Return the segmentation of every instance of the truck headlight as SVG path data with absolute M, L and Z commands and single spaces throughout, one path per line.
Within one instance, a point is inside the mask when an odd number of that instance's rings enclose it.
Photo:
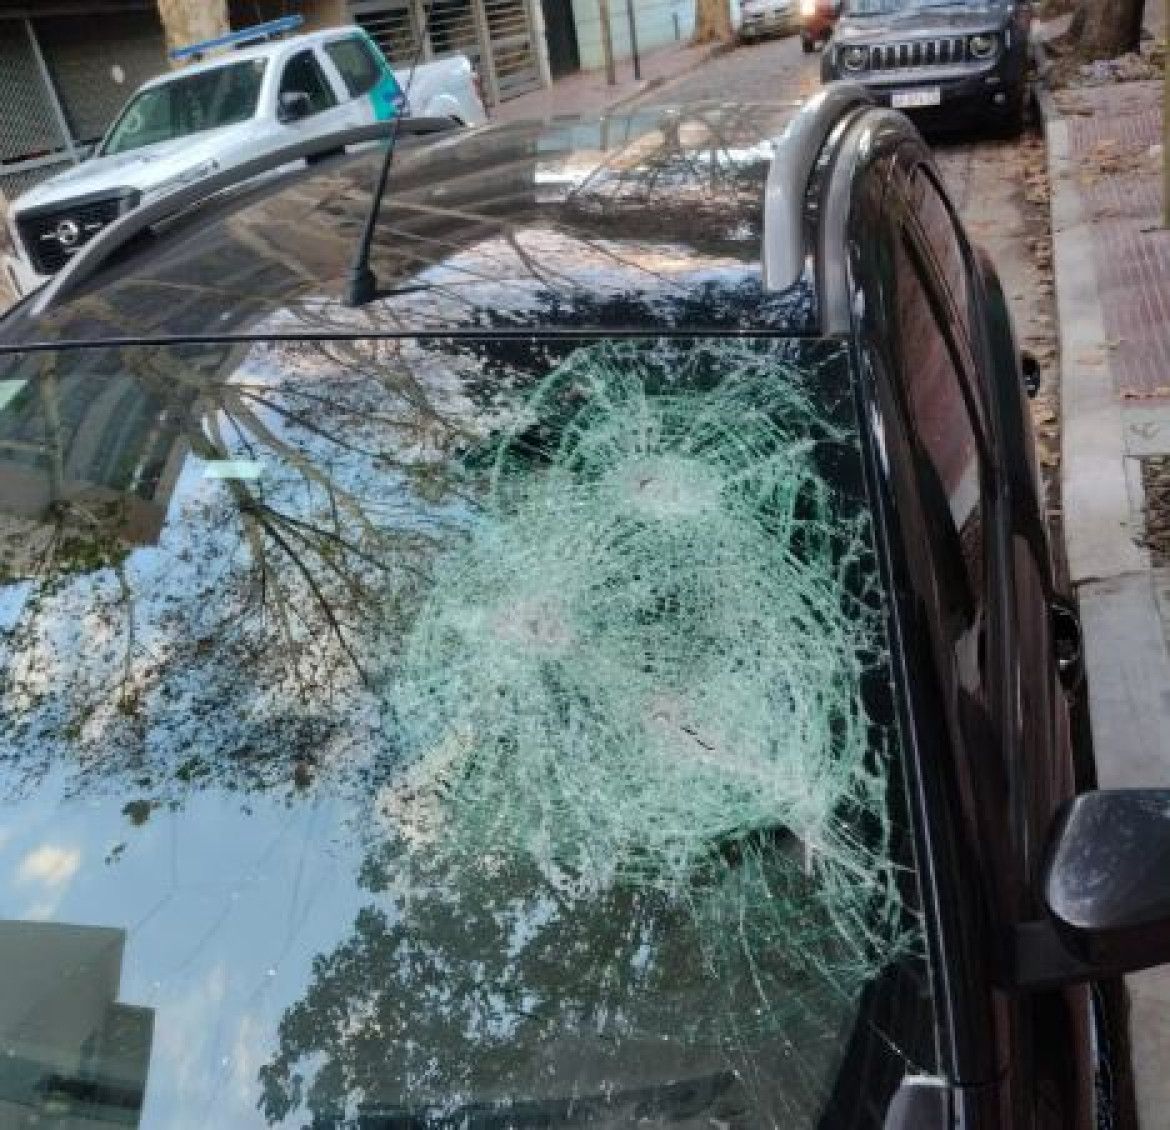
M 997 37 L 990 34 L 979 34 L 971 37 L 968 42 L 969 55 L 974 59 L 983 60 L 991 58 L 995 53 L 997 46 Z
M 868 49 L 861 46 L 850 46 L 842 49 L 840 56 L 842 64 L 846 70 L 856 72 L 865 69 L 868 61 Z

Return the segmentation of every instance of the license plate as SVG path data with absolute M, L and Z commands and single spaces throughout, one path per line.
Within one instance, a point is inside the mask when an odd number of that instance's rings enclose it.
M 901 109 L 920 108 L 941 105 L 941 88 L 926 88 L 924 89 L 892 92 L 891 104 L 894 109 Z

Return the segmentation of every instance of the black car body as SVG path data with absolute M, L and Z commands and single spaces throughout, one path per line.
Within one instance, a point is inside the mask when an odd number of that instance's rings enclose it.
M 1 1101 L 27 1110 L 143 1125 L 386 1127 L 627 1125 L 1098 1130 L 1126 1124 L 1124 1033 L 1109 1005 L 1117 972 L 1166 957 L 1165 920 L 1124 894 L 1105 920 L 1091 883 L 1125 891 L 1108 828 L 1087 846 L 1077 838 L 1105 799 L 1122 817 L 1166 798 L 1092 793 L 1092 759 L 1070 747 L 1066 696 L 1076 684 L 1076 630 L 1053 575 L 1018 357 L 995 270 L 969 246 L 918 132 L 853 88 L 833 88 L 803 109 L 710 106 L 398 142 L 373 241 L 371 301 L 343 302 L 379 156 L 336 156 L 145 221 L 140 212 L 0 323 L 0 623 L 6 684 L 0 731 L 5 1071 Z M 1156 902 L 1165 832 L 1151 816 L 1144 873 Z
M 847 79 L 864 85 L 879 103 L 909 112 L 924 127 L 950 127 L 993 126 L 1012 132 L 1021 129 L 1025 111 L 1031 3 L 1021 0 L 851 0 L 837 26 L 831 50 L 822 56 L 823 79 Z

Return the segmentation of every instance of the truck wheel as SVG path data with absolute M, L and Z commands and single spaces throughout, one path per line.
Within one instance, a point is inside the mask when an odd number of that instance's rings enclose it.
M 806 32 L 802 31 L 800 35 L 803 54 L 811 54 L 815 52 L 816 48 L 816 40 Z

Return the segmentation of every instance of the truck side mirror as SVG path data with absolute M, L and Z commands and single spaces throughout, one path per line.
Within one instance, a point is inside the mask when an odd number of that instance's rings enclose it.
M 285 123 L 300 120 L 309 116 L 312 111 L 311 99 L 307 93 L 296 91 L 284 92 L 279 96 L 278 115 L 278 120 Z
M 1170 962 L 1170 789 L 1099 790 L 1075 798 L 1059 812 L 1050 837 L 1044 873 L 1043 893 L 1057 937 L 1073 957 L 1105 975 L 1130 971 Z

